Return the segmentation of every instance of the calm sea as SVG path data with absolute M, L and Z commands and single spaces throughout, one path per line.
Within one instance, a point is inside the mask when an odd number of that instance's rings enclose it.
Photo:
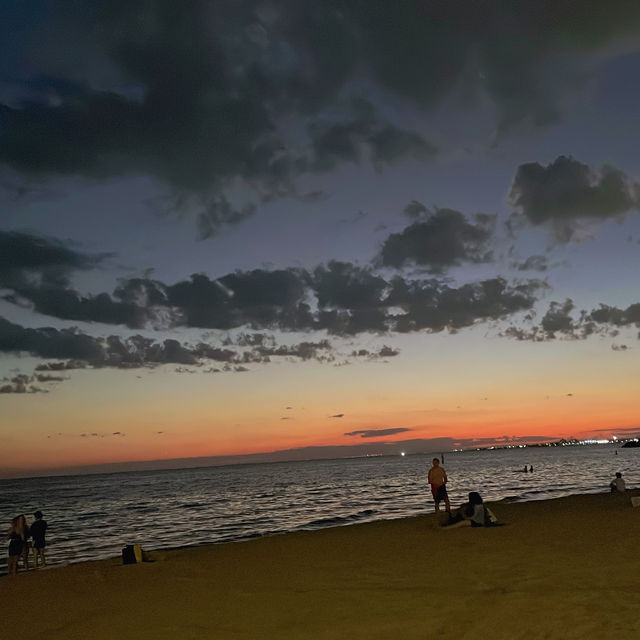
M 140 543 L 146 550 L 235 541 L 293 531 L 347 525 L 352 523 L 419 515 L 434 511 L 426 479 L 432 454 L 262 464 L 188 469 L 0 480 L 0 524 L 8 529 L 12 516 L 22 513 L 29 515 L 40 508 L 48 522 L 48 562 L 56 564 L 117 556 L 124 544 Z M 630 489 L 640 486 L 640 449 L 617 449 L 612 445 L 583 446 L 446 453 L 444 464 L 449 477 L 448 487 L 452 505 L 463 502 L 469 490 L 478 490 L 488 502 L 504 499 L 515 501 L 548 499 L 572 494 L 608 491 L 608 485 L 617 470 L 622 472 Z M 521 473 L 525 464 L 534 466 L 534 473 Z M 0 557 L 0 572 L 6 571 L 6 557 Z

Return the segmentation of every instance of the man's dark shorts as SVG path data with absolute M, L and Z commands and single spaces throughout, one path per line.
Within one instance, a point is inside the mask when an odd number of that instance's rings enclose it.
M 432 490 L 433 497 L 435 502 L 440 502 L 446 500 L 448 496 L 445 484 L 441 484 L 436 490 Z

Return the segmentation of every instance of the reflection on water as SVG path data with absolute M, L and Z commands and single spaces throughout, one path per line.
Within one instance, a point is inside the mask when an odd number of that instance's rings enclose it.
M 12 516 L 41 509 L 49 523 L 48 560 L 51 564 L 117 556 L 124 544 L 139 543 L 147 550 L 240 540 L 290 531 L 312 529 L 423 514 L 433 510 L 426 478 L 432 455 L 398 456 L 312 461 L 77 476 L 0 480 L 0 525 L 8 529 Z M 449 453 L 444 464 L 449 476 L 449 492 L 452 504 L 463 502 L 470 490 L 478 490 L 486 500 L 540 500 L 580 493 L 606 491 L 615 471 L 622 471 L 629 488 L 640 485 L 636 462 L 640 449 L 614 449 L 613 445 L 584 447 L 540 448 Z M 525 464 L 534 466 L 534 473 L 522 473 Z M 6 557 L 0 558 L 0 572 L 6 567 Z

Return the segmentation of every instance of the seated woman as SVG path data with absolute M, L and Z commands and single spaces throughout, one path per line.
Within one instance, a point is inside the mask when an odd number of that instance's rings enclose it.
M 473 527 L 494 526 L 498 525 L 496 516 L 484 505 L 483 500 L 478 492 L 470 492 L 468 495 L 468 502 L 463 504 L 451 513 L 450 520 L 442 526 L 469 526 Z

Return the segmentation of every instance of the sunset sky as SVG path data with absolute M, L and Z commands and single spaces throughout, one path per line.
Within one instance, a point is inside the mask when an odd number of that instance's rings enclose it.
M 640 3 L 617 0 L 602 2 L 337 1 L 34 1 L 4 3 L 0 26 L 0 477 L 118 462 L 289 451 L 289 457 L 434 450 L 601 435 L 622 437 L 639 433 L 640 348 Z

